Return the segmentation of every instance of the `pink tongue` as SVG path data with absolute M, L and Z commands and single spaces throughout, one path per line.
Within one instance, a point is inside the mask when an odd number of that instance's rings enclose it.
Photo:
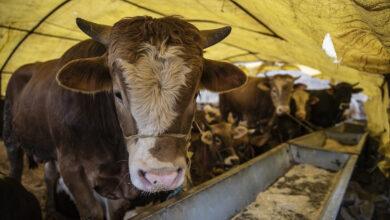
M 151 172 L 147 172 L 145 175 L 145 177 L 151 184 L 156 185 L 162 185 L 166 187 L 170 187 L 173 183 L 178 174 L 176 171 L 172 171 L 172 172 L 161 174 L 159 174 Z

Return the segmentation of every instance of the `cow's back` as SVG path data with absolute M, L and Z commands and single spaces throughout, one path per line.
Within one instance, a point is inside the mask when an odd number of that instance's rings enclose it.
M 242 114 L 250 120 L 258 120 L 262 118 L 265 118 L 271 115 L 273 111 L 273 105 L 269 93 L 262 91 L 258 88 L 258 84 L 265 79 L 252 77 L 248 77 L 247 83 L 243 86 L 239 88 L 226 93 L 220 94 L 220 105 L 222 114 L 231 112 L 236 113 Z
M 64 123 L 59 118 L 64 119 L 67 113 L 74 111 L 80 112 L 74 104 L 78 101 L 69 101 L 80 99 L 81 94 L 68 91 L 60 87 L 56 81 L 56 74 L 61 67 L 70 61 L 79 58 L 100 56 L 105 52 L 104 47 L 90 40 L 86 40 L 69 49 L 61 58 L 44 62 L 40 62 L 26 65 L 15 71 L 10 80 L 7 88 L 6 99 L 11 104 L 12 120 L 12 131 L 27 151 L 39 156 L 43 160 L 47 160 L 55 158 L 54 147 L 55 138 L 53 136 L 53 127 L 62 126 L 57 123 Z
M 327 127 L 332 126 L 338 113 L 338 105 L 335 100 L 331 94 L 329 94 L 327 90 L 312 90 L 311 89 L 310 94 L 318 98 L 319 102 L 311 106 L 311 110 L 310 119 L 311 122 L 318 126 L 325 127 Z

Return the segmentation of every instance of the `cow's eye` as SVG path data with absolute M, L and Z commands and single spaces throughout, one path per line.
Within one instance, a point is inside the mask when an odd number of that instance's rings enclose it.
M 115 97 L 121 101 L 122 101 L 122 96 L 120 92 L 118 91 L 114 93 Z
M 214 139 L 215 144 L 220 145 L 222 144 L 222 140 L 217 136 L 215 136 Z
M 194 99 L 195 101 L 199 95 L 199 92 L 195 94 Z

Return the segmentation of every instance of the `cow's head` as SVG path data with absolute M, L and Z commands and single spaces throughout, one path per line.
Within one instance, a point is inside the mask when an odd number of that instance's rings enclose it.
M 278 115 L 282 115 L 290 112 L 290 101 L 293 90 L 294 81 L 298 79 L 299 77 L 295 78 L 289 75 L 275 75 L 271 77 L 267 77 L 258 84 L 257 86 L 260 90 L 265 91 L 269 91 L 270 93 L 271 98 L 276 110 L 276 114 Z
M 298 84 L 294 85 L 294 90 L 292 96 L 292 100 L 294 104 L 295 110 L 295 117 L 296 117 L 301 120 L 305 120 L 308 119 L 311 105 L 317 104 L 319 100 L 317 96 L 313 96 L 306 90 L 307 88 L 308 87 L 304 84 Z
M 211 152 L 214 156 L 214 158 L 221 159 L 226 166 L 230 166 L 235 165 L 239 163 L 239 158 L 236 153 L 234 143 L 235 145 L 235 140 L 239 140 L 249 132 L 245 127 L 239 126 L 233 126 L 231 123 L 221 122 L 217 124 L 210 125 L 210 130 L 202 133 L 201 139 L 203 143 L 207 144 L 209 147 Z
M 183 183 L 186 166 L 186 148 L 189 143 L 189 134 L 196 106 L 195 101 L 196 95 L 201 87 L 217 92 L 230 90 L 243 85 L 246 81 L 246 76 L 240 69 L 228 63 L 214 61 L 203 58 L 203 49 L 213 45 L 224 39 L 230 33 L 231 27 L 226 27 L 213 30 L 200 31 L 193 25 L 176 17 L 167 17 L 156 19 L 147 16 L 122 19 L 112 26 L 101 25 L 86 21 L 82 19 L 77 19 L 78 27 L 93 39 L 105 45 L 107 49 L 107 53 L 100 57 L 82 59 L 71 61 L 60 70 L 57 76 L 57 80 L 62 87 L 78 92 L 92 95 L 98 92 L 112 92 L 118 118 L 126 143 L 129 156 L 129 170 L 132 183 L 141 190 L 151 192 L 170 190 L 177 188 Z
M 219 109 L 210 105 L 205 105 L 203 109 L 205 116 L 205 118 L 208 124 L 212 124 L 217 123 L 221 121 L 221 113 Z
M 344 82 L 342 82 L 335 85 L 330 84 L 331 88 L 329 91 L 333 96 L 339 105 L 339 109 L 342 110 L 349 108 L 349 104 L 352 96 L 352 94 L 362 92 L 363 90 L 362 88 L 356 87 L 359 83 L 351 84 Z

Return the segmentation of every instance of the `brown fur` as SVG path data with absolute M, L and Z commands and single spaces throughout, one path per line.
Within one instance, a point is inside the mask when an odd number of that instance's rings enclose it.
M 274 110 L 269 92 L 261 91 L 257 86 L 258 84 L 266 81 L 266 79 L 256 78 L 252 77 L 248 77 L 247 83 L 242 87 L 236 90 L 226 93 L 220 94 L 220 106 L 222 117 L 227 120 L 228 115 L 231 111 L 240 121 L 244 119 L 248 120 L 248 125 L 252 127 L 256 126 L 257 121 L 269 117 L 273 114 Z
M 275 111 L 275 104 L 280 103 L 288 106 L 289 104 L 292 92 L 294 79 L 288 75 L 276 75 L 272 77 L 262 78 L 248 77 L 247 83 L 243 86 L 230 92 L 220 94 L 220 107 L 222 116 L 226 121 L 230 111 L 239 120 L 244 120 L 248 121 L 248 126 L 251 128 L 259 126 L 266 119 L 271 118 Z M 270 94 L 273 90 L 277 90 L 274 94 Z M 264 87 L 268 90 L 262 89 Z
M 76 205 L 82 218 L 103 219 L 103 211 L 93 195 L 93 189 L 106 196 L 133 199 L 137 196 L 138 192 L 130 182 L 129 176 L 122 173 L 128 169 L 116 168 L 115 163 L 129 162 L 127 148 L 123 135 L 137 134 L 137 127 L 129 107 L 130 101 L 126 94 L 123 71 L 118 66 L 116 62 L 119 58 L 131 64 L 136 62 L 144 52 L 140 50 L 142 44 L 148 43 L 164 51 L 164 46 L 179 46 L 183 48 L 181 56 L 191 70 L 186 87 L 183 87 L 175 109 L 179 115 L 165 133 L 186 133 L 190 129 L 195 106 L 195 99 L 203 74 L 213 73 L 211 66 L 206 64 L 202 56 L 203 42 L 200 32 L 192 25 L 175 17 L 155 19 L 148 17 L 136 17 L 121 20 L 112 27 L 103 28 L 106 32 L 94 38 L 106 43 L 107 53 L 102 45 L 90 40 L 81 42 L 70 49 L 59 59 L 27 65 L 17 70 L 10 79 L 6 94 L 5 141 L 13 169 L 11 174 L 20 179 L 21 148 L 40 162 L 58 162 L 59 173 L 63 178 L 65 183 L 74 196 Z M 153 158 L 159 161 L 170 161 L 174 158 L 185 158 L 184 141 L 174 141 L 169 138 L 156 137 L 157 143 L 151 151 Z M 235 70 L 225 74 L 224 80 L 233 81 L 224 89 L 231 89 L 231 86 L 240 86 L 246 77 L 240 70 Z M 110 83 L 115 92 L 121 90 L 123 103 L 113 96 Z M 222 71 L 231 70 L 231 64 L 225 63 L 218 69 Z M 114 167 L 115 169 L 105 169 L 105 167 Z M 109 35 L 111 39 L 103 39 Z M 119 184 L 115 188 L 113 182 Z

